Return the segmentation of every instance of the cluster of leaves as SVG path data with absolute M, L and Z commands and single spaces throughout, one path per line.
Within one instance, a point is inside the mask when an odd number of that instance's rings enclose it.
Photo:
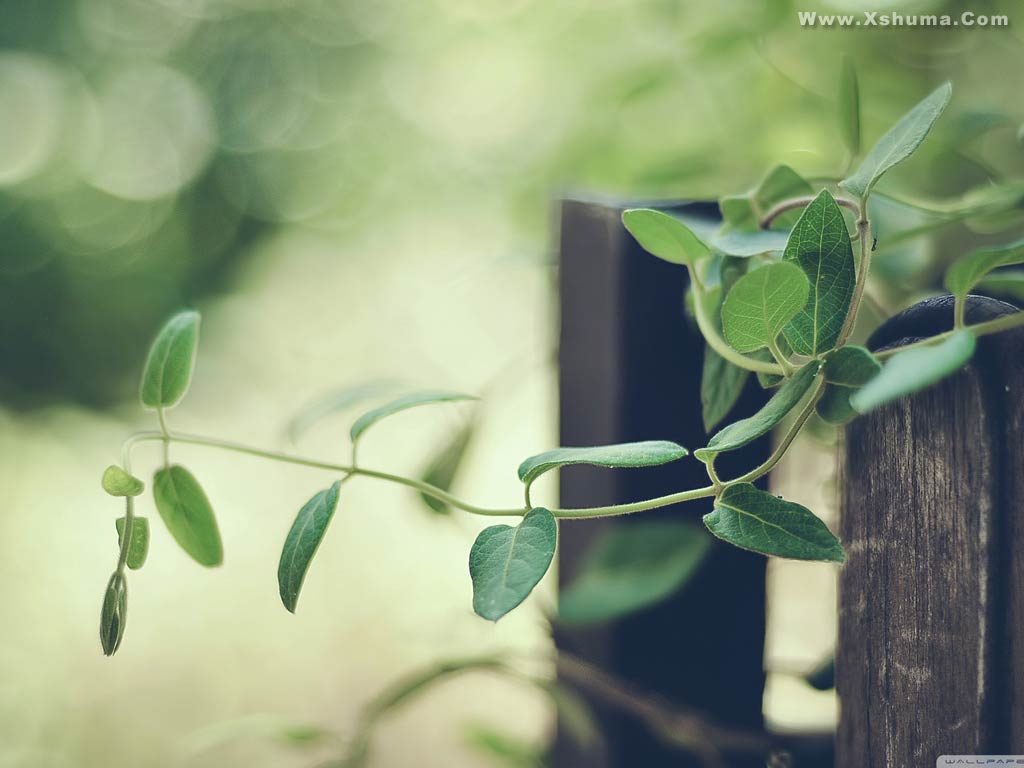
M 848 343 L 864 295 L 874 243 L 867 201 L 882 175 L 915 152 L 949 101 L 952 88 L 946 83 L 917 105 L 875 144 L 852 175 L 818 190 L 786 165 L 773 168 L 753 191 L 721 199 L 722 227 L 703 231 L 679 217 L 653 209 L 631 209 L 622 216 L 626 227 L 647 252 L 689 270 L 694 315 L 707 343 L 702 378 L 702 412 L 709 432 L 726 419 L 751 373 L 774 392 L 758 413 L 720 428 L 693 456 L 707 467 L 709 486 L 627 505 L 580 510 L 554 510 L 531 503 L 531 486 L 543 474 L 575 463 L 606 467 L 648 467 L 685 459 L 691 452 L 676 443 L 659 440 L 591 447 L 562 447 L 529 457 L 518 467 L 526 504 L 509 510 L 488 510 L 464 503 L 448 492 L 473 434 L 474 418 L 458 431 L 417 480 L 363 468 L 356 461 L 358 442 L 376 423 L 412 408 L 476 399 L 456 392 L 431 390 L 404 393 L 360 415 L 351 426 L 352 463 L 337 465 L 170 431 L 164 415 L 184 397 L 192 377 L 199 337 L 199 314 L 188 310 L 171 318 L 156 336 L 142 374 L 141 402 L 157 412 L 160 431 L 128 439 L 121 466 L 110 466 L 103 475 L 104 490 L 126 500 L 126 514 L 115 523 L 120 542 L 118 565 L 107 588 L 100 619 L 103 652 L 114 654 L 123 638 L 127 605 L 126 569 L 143 567 L 151 534 L 147 519 L 135 514 L 134 505 L 145 484 L 130 473 L 132 440 L 162 441 L 165 459 L 153 478 L 153 499 L 165 527 L 182 549 L 203 567 L 223 563 L 223 546 L 213 508 L 191 471 L 169 461 L 170 445 L 180 441 L 327 469 L 338 476 L 301 506 L 283 544 L 278 569 L 279 595 L 286 610 L 294 612 L 311 563 L 338 508 L 344 483 L 361 474 L 415 488 L 435 513 L 457 507 L 475 514 L 521 517 L 516 525 L 495 525 L 482 530 L 468 554 L 475 612 L 494 622 L 522 603 L 547 572 L 556 551 L 559 517 L 592 517 L 640 511 L 692 499 L 713 498 L 713 508 L 702 520 L 712 534 L 739 547 L 772 556 L 832 562 L 844 560 L 842 544 L 809 509 L 761 490 L 752 483 L 772 469 L 812 414 L 837 425 L 930 384 L 961 367 L 972 355 L 977 335 L 1019 325 L 1022 317 L 966 326 L 964 308 L 968 293 L 995 268 L 1024 262 L 1024 241 L 978 251 L 953 264 L 945 283 L 956 299 L 955 328 L 930 339 L 878 354 Z M 642 523 L 604 537 L 562 600 L 563 621 L 601 621 L 650 604 L 679 588 L 698 567 L 709 545 L 689 523 Z M 737 478 L 720 479 L 715 467 L 717 456 L 740 448 L 786 424 L 779 447 L 766 463 Z M 846 70 L 840 99 L 849 154 L 860 154 L 859 104 L 855 73 Z M 292 423 L 290 432 L 298 434 L 322 414 L 380 395 L 388 387 L 368 386 L 315 405 Z

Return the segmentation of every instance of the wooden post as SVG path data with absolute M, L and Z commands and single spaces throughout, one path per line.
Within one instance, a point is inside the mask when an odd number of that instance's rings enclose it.
M 560 428 L 562 445 L 589 445 L 645 439 L 672 439 L 692 449 L 706 443 L 700 415 L 700 376 L 704 342 L 685 316 L 686 271 L 642 252 L 621 224 L 622 205 L 566 200 L 561 209 L 560 284 L 561 309 L 560 378 Z M 762 728 L 763 652 L 765 621 L 765 557 L 718 544 L 692 583 L 671 599 L 628 618 L 592 629 L 571 631 L 556 627 L 556 644 L 624 680 L 706 713 L 722 724 L 751 729 Z M 589 506 L 624 502 L 706 484 L 707 477 L 701 463 L 688 460 L 657 468 L 629 471 L 571 467 L 562 472 L 561 501 L 564 506 Z M 634 719 L 602 708 L 596 701 L 608 750 L 604 764 L 578 752 L 570 738 L 558 738 L 554 753 L 557 768 L 639 766 L 646 768 L 699 766 L 705 763 L 666 747 Z M 559 583 L 571 582 L 582 554 L 602 526 L 631 524 L 629 519 L 562 523 L 560 531 Z M 768 458 L 769 440 L 760 440 L 741 451 L 721 457 L 719 469 L 724 477 L 736 475 Z M 711 504 L 695 502 L 646 514 L 697 521 Z M 735 411 L 738 418 L 753 413 L 764 401 L 765 393 L 752 381 Z M 717 205 L 693 204 L 674 209 L 717 220 Z M 729 768 L 764 768 L 764 756 L 732 760 Z
M 960 373 L 923 392 L 888 405 L 849 424 L 839 465 L 842 485 L 841 533 L 849 557 L 840 575 L 840 617 L 837 680 L 842 712 L 837 741 L 837 768 L 925 768 L 945 754 L 1024 754 L 1024 429 L 1024 332 L 1017 330 L 982 340 L 973 361 Z M 888 321 L 868 344 L 876 349 L 946 330 L 952 326 L 952 298 L 940 296 Z M 1016 310 L 995 300 L 973 297 L 968 306 L 968 323 Z

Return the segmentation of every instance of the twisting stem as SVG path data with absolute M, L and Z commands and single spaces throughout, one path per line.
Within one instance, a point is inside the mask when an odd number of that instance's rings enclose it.
M 867 204 L 866 199 L 861 201 L 857 226 L 859 252 L 860 256 L 854 292 L 851 299 L 850 307 L 837 341 L 836 346 L 842 346 L 854 329 L 870 271 L 873 244 L 870 221 L 867 212 Z
M 723 358 L 739 367 L 750 371 L 778 375 L 785 375 L 784 369 L 778 364 L 754 359 L 746 356 L 733 349 L 720 335 L 714 322 L 708 317 L 703 295 L 699 294 L 694 296 L 695 313 L 699 329 L 708 345 Z M 690 270 L 692 277 L 695 270 Z
M 790 377 L 794 371 L 793 367 L 786 358 L 779 347 L 776 338 L 770 338 L 768 345 L 769 349 L 773 356 L 783 369 L 783 373 L 786 378 Z
M 785 200 L 777 204 L 766 213 L 759 222 L 760 229 L 767 229 L 774 221 L 779 216 L 791 210 L 805 207 L 815 200 L 816 196 L 812 195 Z M 860 210 L 856 202 L 845 198 L 837 197 L 835 199 L 838 204 L 860 214 Z

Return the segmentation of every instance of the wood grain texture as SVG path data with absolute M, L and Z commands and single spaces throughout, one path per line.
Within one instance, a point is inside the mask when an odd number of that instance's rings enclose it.
M 640 250 L 621 224 L 622 205 L 567 200 L 561 207 L 560 284 L 561 315 L 560 366 L 560 440 L 563 445 L 589 445 L 647 439 L 669 439 L 692 448 L 706 441 L 700 414 L 700 379 L 703 342 L 684 312 L 685 268 L 662 261 Z M 724 725 L 760 729 L 764 674 L 762 665 L 765 615 L 765 558 L 718 543 L 688 588 L 664 602 L 612 624 L 583 629 L 556 628 L 556 644 L 621 679 L 710 716 Z M 569 507 L 625 502 L 707 484 L 707 477 L 700 462 L 685 460 L 664 466 L 631 470 L 612 470 L 583 466 L 566 467 L 561 474 L 561 505 Z M 633 717 L 595 703 L 602 717 L 602 730 L 609 750 L 602 760 L 580 752 L 569 737 L 557 739 L 554 764 L 561 768 L 616 766 L 681 767 L 703 765 L 699 759 L 668 748 Z M 565 522 L 560 526 L 559 583 L 571 581 L 595 534 L 605 526 L 631 524 L 634 516 L 610 520 Z M 720 461 L 723 477 L 740 474 L 766 458 L 771 446 L 762 439 Z M 711 510 L 708 501 L 643 514 L 699 522 L 700 515 Z M 766 396 L 753 382 L 736 410 L 737 418 L 752 414 Z M 763 768 L 764 758 L 744 757 L 729 763 L 730 768 Z M 716 205 L 690 205 L 689 212 L 717 218 Z
M 1016 561 L 1024 552 L 1024 488 L 1021 443 L 1024 335 L 1016 331 L 980 345 L 975 360 L 960 373 L 927 390 L 866 415 L 847 427 L 840 459 L 841 493 L 841 535 L 849 555 L 840 577 L 840 611 L 837 685 L 842 711 L 837 740 L 837 768 L 913 768 L 933 765 L 941 754 L 1024 752 L 1024 704 L 1022 700 L 1024 568 Z M 913 338 L 898 321 L 881 336 Z

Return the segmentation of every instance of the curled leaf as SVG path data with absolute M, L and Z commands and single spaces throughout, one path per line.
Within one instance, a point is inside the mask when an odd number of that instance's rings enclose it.
M 101 610 L 100 629 L 101 645 L 105 656 L 112 656 L 119 648 L 123 639 L 126 621 L 127 599 L 127 586 L 124 574 L 116 571 L 110 578 L 105 593 Z
M 101 483 L 104 490 L 109 494 L 116 497 L 135 496 L 141 495 L 145 487 L 143 481 L 126 472 L 120 467 L 116 465 L 110 465 L 104 472 Z
M 149 521 L 146 517 L 135 516 L 133 520 L 131 538 L 128 550 L 126 564 L 132 570 L 140 569 L 147 559 L 150 536 Z M 123 538 L 126 521 L 124 516 L 115 521 L 119 544 L 123 546 Z

